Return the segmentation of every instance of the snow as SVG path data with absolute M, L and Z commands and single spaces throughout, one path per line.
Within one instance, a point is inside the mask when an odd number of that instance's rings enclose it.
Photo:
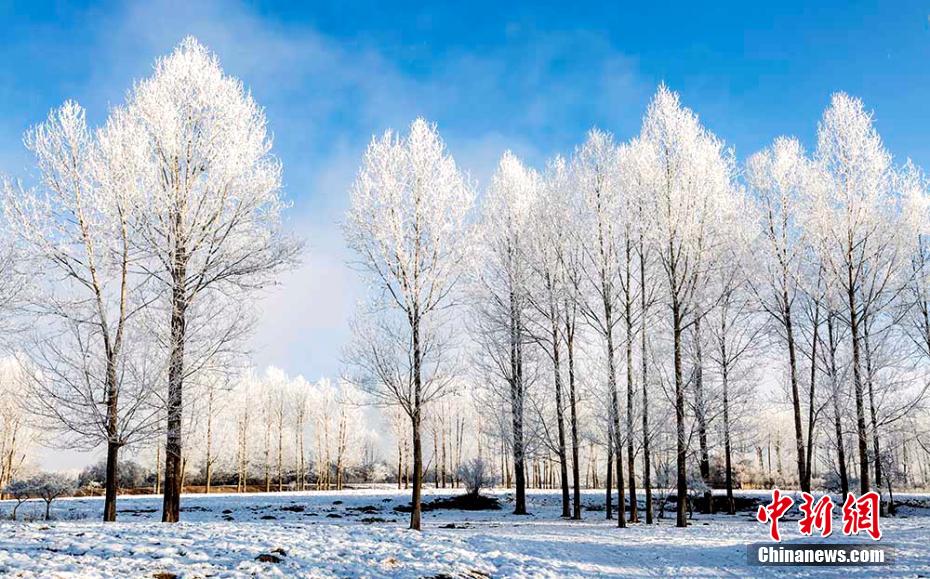
M 160 496 L 120 498 L 118 523 L 105 525 L 97 521 L 103 505 L 101 499 L 64 499 L 53 505 L 54 521 L 0 522 L 0 575 L 27 577 L 152 577 L 164 572 L 183 577 L 307 577 L 470 577 L 721 576 L 823 576 L 874 575 L 875 567 L 798 567 L 764 568 L 747 566 L 746 545 L 767 540 L 767 530 L 748 513 L 694 517 L 691 527 L 677 530 L 669 517 L 652 527 L 640 524 L 618 530 L 602 511 L 586 510 L 582 522 L 559 519 L 559 491 L 528 491 L 529 516 L 511 515 L 512 491 L 490 491 L 504 502 L 502 511 L 425 511 L 423 533 L 406 530 L 407 515 L 393 510 L 409 501 L 407 490 L 375 489 L 305 493 L 184 495 L 181 524 L 160 524 Z M 899 518 L 882 518 L 883 543 L 896 546 L 896 563 L 880 569 L 882 575 L 916 576 L 930 574 L 930 508 L 907 507 Z M 785 541 L 800 540 L 796 524 L 789 520 L 781 525 Z M 585 505 L 596 509 L 602 505 L 602 490 L 584 493 Z M 930 496 L 906 496 L 910 503 L 930 505 Z M 427 501 L 452 491 L 425 490 Z M 33 515 L 31 503 L 20 508 L 20 515 Z M 262 554 L 276 557 L 276 563 L 256 560 Z M 836 532 L 830 542 L 851 542 Z M 12 502 L 0 502 L 0 511 L 9 512 Z

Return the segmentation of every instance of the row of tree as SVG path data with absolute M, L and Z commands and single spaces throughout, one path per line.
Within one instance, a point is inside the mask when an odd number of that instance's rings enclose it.
M 413 446 L 413 509 L 410 526 L 418 529 L 425 412 L 467 381 L 486 402 L 482 420 L 508 442 L 516 490 L 515 513 L 526 513 L 527 454 L 546 447 L 557 459 L 564 517 L 581 518 L 579 451 L 586 418 L 593 419 L 611 465 L 606 482 L 619 490 L 618 526 L 639 520 L 639 483 L 645 494 L 645 522 L 653 522 L 652 490 L 661 476 L 654 459 L 672 454 L 678 526 L 686 525 L 689 488 L 701 487 L 708 510 L 716 439 L 722 460 L 729 513 L 733 513 L 734 447 L 764 462 L 762 436 L 742 437 L 739 423 L 756 411 L 755 427 L 788 407 L 791 441 L 769 435 L 769 471 L 774 437 L 780 474 L 807 492 L 817 469 L 846 493 L 854 476 L 862 493 L 882 485 L 884 465 L 907 461 L 907 450 L 926 452 L 925 376 L 930 348 L 930 311 L 927 290 L 927 181 L 915 164 L 894 165 L 860 100 L 835 94 L 819 125 L 816 149 L 808 154 L 796 139 L 781 138 L 740 165 L 732 152 L 662 85 L 647 108 L 639 136 L 618 145 L 608 133 L 593 129 L 570 158 L 555 157 L 541 172 L 525 166 L 512 152 L 505 153 L 482 199 L 447 151 L 434 125 L 416 119 L 405 136 L 390 132 L 371 141 L 353 187 L 344 235 L 371 290 L 354 323 L 356 337 L 349 358 L 355 382 L 407 414 Z M 782 442 L 791 449 L 796 469 L 790 476 L 782 466 Z
M 606 482 L 607 516 L 612 516 L 611 487 L 619 493 L 618 523 L 639 519 L 640 488 L 646 523 L 653 521 L 653 490 L 674 487 L 678 525 L 685 525 L 688 498 L 697 488 L 712 509 L 709 487 L 722 477 L 730 512 L 740 476 L 759 479 L 759 470 L 806 490 L 814 484 L 864 490 L 919 476 L 927 467 L 925 372 L 930 351 L 926 179 L 912 163 L 894 165 L 861 102 L 836 94 L 819 125 L 817 147 L 808 154 L 795 139 L 781 138 L 743 163 L 663 86 L 649 105 L 639 136 L 618 145 L 610 134 L 594 129 L 569 158 L 557 157 L 537 171 L 506 152 L 482 198 L 448 152 L 435 127 L 419 118 L 404 136 L 389 132 L 371 141 L 351 191 L 344 236 L 371 291 L 352 323 L 356 337 L 346 350 L 347 385 L 314 385 L 273 372 L 259 377 L 246 373 L 241 341 L 251 323 L 251 296 L 296 260 L 301 245 L 282 230 L 281 164 L 272 156 L 263 113 L 239 81 L 224 74 L 216 57 L 188 38 L 92 130 L 81 107 L 69 101 L 25 135 L 39 173 L 34 187 L 6 179 L 2 199 L 7 251 L 0 262 L 0 319 L 11 322 L 16 378 L 0 388 L 0 482 L 10 482 L 23 465 L 29 420 L 71 447 L 107 447 L 104 520 L 115 519 L 119 450 L 165 435 L 153 461 L 163 473 L 164 521 L 177 521 L 184 474 L 199 464 L 208 487 L 219 461 L 230 462 L 242 491 L 258 473 L 266 490 L 287 484 L 340 488 L 354 452 L 371 458 L 386 449 L 369 432 L 390 427 L 396 435 L 396 479 L 412 482 L 411 528 L 419 528 L 421 484 L 430 468 L 438 484 L 458 485 L 460 468 L 472 456 L 499 467 L 499 480 L 516 487 L 516 512 L 526 513 L 525 488 L 558 480 L 565 517 L 581 518 L 581 481 Z M 358 409 L 356 388 L 395 408 L 381 420 Z

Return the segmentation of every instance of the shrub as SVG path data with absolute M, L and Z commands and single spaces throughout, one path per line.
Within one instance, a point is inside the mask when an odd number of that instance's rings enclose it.
M 477 496 L 482 488 L 489 487 L 493 482 L 489 467 L 485 461 L 480 457 L 476 457 L 460 465 L 457 472 L 458 476 L 464 483 L 469 494 Z
M 13 508 L 11 518 L 16 521 L 18 508 L 25 502 L 34 496 L 33 488 L 30 481 L 21 479 L 10 482 L 2 491 L 11 496 L 16 500 L 16 504 Z

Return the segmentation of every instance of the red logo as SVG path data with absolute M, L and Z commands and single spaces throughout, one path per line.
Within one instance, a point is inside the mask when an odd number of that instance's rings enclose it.
M 865 531 L 873 540 L 879 540 L 882 535 L 879 524 L 880 500 L 878 493 L 871 491 L 858 498 L 852 493 L 848 494 L 842 508 L 842 531 L 844 535 L 855 535 Z M 801 492 L 802 502 L 798 505 L 802 515 L 798 523 L 800 533 L 805 536 L 810 536 L 817 532 L 822 537 L 828 537 L 832 532 L 832 518 L 835 505 L 830 497 L 826 495 L 817 500 L 809 493 Z M 758 507 L 756 520 L 769 524 L 769 530 L 772 540 L 780 542 L 779 520 L 787 513 L 794 503 L 792 497 L 782 494 L 778 488 L 772 490 L 772 503 Z

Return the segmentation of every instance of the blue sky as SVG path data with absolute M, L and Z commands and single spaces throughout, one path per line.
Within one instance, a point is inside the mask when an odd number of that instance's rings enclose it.
M 783 134 L 796 135 L 811 148 L 819 116 L 834 90 L 858 95 L 876 115 L 877 126 L 898 161 L 909 156 L 930 168 L 930 8 L 923 2 L 718 2 L 703 7 L 693 3 L 555 3 L 479 2 L 426 6 L 402 3 L 176 2 L 158 0 L 120 3 L 0 2 L 0 169 L 2 173 L 29 178 L 29 160 L 21 145 L 21 133 L 66 99 L 79 100 L 95 123 L 104 117 L 109 104 L 120 102 L 133 80 L 149 75 L 153 61 L 190 33 L 216 51 L 228 72 L 241 78 L 265 108 L 285 170 L 286 195 L 295 203 L 288 224 L 307 238 L 310 247 L 304 267 L 288 276 L 264 305 L 265 315 L 255 340 L 255 363 L 273 364 L 311 379 L 340 372 L 339 351 L 347 333 L 345 320 L 360 292 L 359 283 L 345 265 L 347 257 L 336 225 L 346 204 L 346 192 L 369 137 L 390 127 L 402 128 L 419 114 L 437 122 L 458 162 L 483 184 L 506 147 L 539 166 L 554 153 L 569 153 L 592 125 L 612 131 L 622 140 L 634 135 L 655 85 L 664 80 L 742 158 Z

